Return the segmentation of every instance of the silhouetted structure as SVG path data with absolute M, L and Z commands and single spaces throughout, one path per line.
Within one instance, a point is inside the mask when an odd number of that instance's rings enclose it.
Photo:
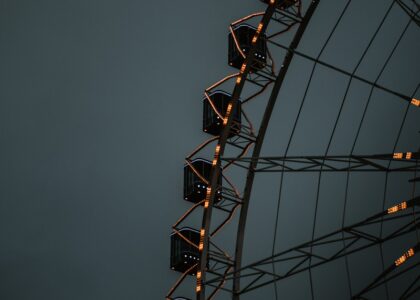
M 295 0 L 282 0 L 278 1 L 277 7 L 280 9 L 285 9 L 293 5 L 298 1 Z M 268 4 L 270 4 L 270 0 L 259 0 L 262 2 Z
M 171 251 L 170 266 L 172 269 L 183 273 L 190 269 L 189 274 L 196 274 L 196 268 L 191 268 L 195 265 L 199 263 L 199 252 L 197 246 L 199 242 L 200 237 L 198 231 L 187 227 L 185 227 L 179 230 L 179 234 L 175 232 L 171 234 Z M 183 236 L 190 241 L 196 245 L 194 245 L 186 241 L 182 236 Z
M 231 94 L 225 92 L 220 90 L 218 90 L 208 94 L 209 100 L 206 96 L 203 100 L 203 131 L 216 136 L 221 134 L 221 132 L 223 129 L 223 118 L 225 117 L 227 109 L 232 97 Z M 238 100 L 238 104 L 232 113 L 233 115 L 233 123 L 231 127 L 230 136 L 231 137 L 239 133 L 241 126 L 241 102 Z M 217 111 L 216 113 L 215 108 Z
M 196 203 L 201 201 L 205 199 L 207 187 L 208 187 L 207 181 L 209 181 L 212 164 L 210 161 L 202 159 L 194 159 L 191 163 L 184 166 L 184 199 L 188 201 Z M 221 193 L 218 189 L 216 200 L 221 200 Z M 221 177 L 219 180 L 219 187 L 222 183 Z
M 240 69 L 244 61 L 244 57 L 239 50 L 238 46 L 244 55 L 246 56 L 250 50 L 252 46 L 252 40 L 256 33 L 257 29 L 254 27 L 247 24 L 242 24 L 235 27 L 234 29 L 235 37 L 231 32 L 229 35 L 229 42 L 228 61 L 230 65 L 236 68 Z M 262 69 L 266 66 L 267 58 L 267 48 L 265 36 L 256 41 L 254 57 L 252 64 L 251 69 L 255 71 L 256 70 Z

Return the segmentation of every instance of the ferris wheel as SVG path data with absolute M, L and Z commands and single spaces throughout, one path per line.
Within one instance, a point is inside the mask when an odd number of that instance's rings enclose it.
M 420 39 L 420 5 L 414 0 L 381 1 L 377 22 L 352 68 L 344 68 L 322 58 L 324 54 L 356 0 L 345 0 L 330 24 L 328 32 L 317 53 L 307 53 L 302 43 L 315 15 L 331 2 L 317 0 L 260 0 L 263 11 L 251 14 L 231 23 L 228 35 L 228 64 L 236 71 L 206 88 L 204 94 L 202 131 L 209 137 L 189 154 L 185 160 L 183 196 L 190 206 L 172 227 L 170 266 L 180 276 L 167 294 L 166 299 L 259 299 L 297 299 L 414 299 L 420 295 L 420 199 L 416 186 L 420 180 L 420 140 L 417 134 L 420 129 L 419 98 L 419 82 L 409 94 L 397 85 L 390 86 L 382 82 L 383 74 L 410 31 L 417 35 L 416 48 Z M 313 104 L 320 100 L 311 94 L 319 70 L 340 76 L 341 88 L 329 101 L 335 105 L 329 118 L 330 129 L 326 133 L 325 144 L 321 152 L 313 153 L 308 145 L 305 154 L 295 154 L 293 144 L 311 97 Z M 297 60 L 309 63 L 308 73 L 299 80 L 299 98 L 285 136 L 281 136 L 284 146 L 280 154 L 264 155 L 264 147 L 273 143 L 268 134 L 276 102 L 282 102 L 281 92 Z M 357 147 L 372 112 L 380 117 L 384 101 L 391 103 L 398 121 L 393 121 L 394 135 L 385 138 L 392 149 L 377 152 L 360 153 Z M 373 77 L 365 76 L 360 71 L 377 39 L 385 32 L 391 15 L 402 14 L 404 23 L 394 30 L 398 33 L 389 51 L 384 54 L 378 71 Z M 348 151 L 335 154 L 333 147 L 348 107 L 355 97 L 364 99 L 356 103 L 359 113 L 350 113 L 353 135 L 344 135 Z M 332 182 L 335 208 L 328 207 L 321 213 L 326 182 Z M 294 216 L 288 209 L 285 198 L 293 198 L 285 191 L 294 190 L 302 205 Z M 413 149 L 400 149 L 400 140 L 410 118 L 409 131 Z M 270 193 L 276 196 L 271 209 L 252 214 L 267 203 Z M 394 199 L 390 190 L 397 184 L 407 197 Z M 305 223 L 308 230 L 304 238 L 296 237 L 299 225 Z M 283 281 L 293 288 L 287 297 L 283 292 Z M 367 188 L 354 192 L 357 179 Z M 374 186 L 378 197 L 367 195 L 370 186 Z M 273 226 L 272 231 L 254 229 L 259 226 Z M 321 224 L 334 223 L 326 230 L 320 230 Z M 323 294 L 319 286 L 336 292 Z M 413 68 L 419 72 L 419 64 L 414 57 Z M 352 92 L 359 89 L 364 91 L 353 96 Z M 316 131 L 308 140 L 317 138 Z M 358 16 L 352 15 L 354 22 L 358 22 Z M 382 96 L 383 103 L 374 100 Z M 290 282 L 297 277 L 297 283 Z

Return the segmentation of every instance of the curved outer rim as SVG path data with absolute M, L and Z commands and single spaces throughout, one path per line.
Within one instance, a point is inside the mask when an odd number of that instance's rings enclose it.
M 224 152 L 233 118 L 233 114 L 230 114 L 227 119 L 227 122 L 219 138 L 214 159 L 216 163 L 212 168 L 210 178 L 210 188 L 207 193 L 206 198 L 208 205 L 203 214 L 202 226 L 200 232 L 200 238 L 199 251 L 201 251 L 200 256 L 200 263 L 197 274 L 197 290 L 196 299 L 199 300 L 205 300 L 205 285 L 201 284 L 205 282 L 207 262 L 208 262 L 209 235 L 212 211 L 215 195 L 215 191 L 218 185 L 218 179 L 220 175 L 220 168 L 221 164 L 220 157 Z M 246 80 L 246 76 L 249 74 L 250 68 L 249 64 L 251 63 L 255 52 L 255 48 L 253 45 L 248 54 L 237 78 L 236 84 L 233 92 L 231 102 L 232 106 L 231 111 L 235 111 L 235 110 Z M 268 6 L 260 24 L 261 28 L 260 34 L 264 34 L 267 27 L 275 10 L 276 5 L 278 1 L 276 1 Z
M 211 171 L 210 190 L 206 196 L 209 203 L 208 208 L 204 211 L 202 225 L 200 232 L 201 259 L 199 269 L 200 277 L 197 277 L 197 293 L 197 300 L 205 300 L 205 285 L 202 284 L 205 280 L 208 257 L 209 238 L 208 234 L 210 227 L 213 203 L 220 173 L 220 168 L 221 162 L 219 157 L 223 155 L 233 117 L 232 114 L 228 116 L 227 123 L 219 139 L 216 152 L 214 158 L 216 162 Z M 260 126 L 252 157 L 258 157 L 261 150 L 265 134 L 277 97 L 294 54 L 293 50 L 297 47 L 301 39 L 310 19 L 320 0 L 312 0 L 311 4 L 308 9 L 290 45 L 290 48 L 283 62 L 282 67 L 276 80 Z M 241 265 L 244 236 L 249 200 L 252 188 L 254 177 L 254 169 L 257 164 L 253 161 L 250 165 L 247 176 L 237 233 L 234 267 L 235 272 L 233 286 L 233 299 L 239 299 L 240 282 L 239 271 Z M 232 112 L 236 108 L 240 95 L 243 89 L 246 77 L 249 73 L 250 69 L 249 65 L 252 61 L 253 54 L 256 47 L 252 47 L 237 78 L 238 80 L 232 94 Z M 264 34 L 271 19 L 276 9 L 277 1 L 269 5 L 260 23 L 261 27 L 260 35 Z
M 252 161 L 250 164 L 248 171 L 240 214 L 237 235 L 237 240 L 236 244 L 235 257 L 233 287 L 233 299 L 238 300 L 240 297 L 240 271 L 242 259 L 245 229 L 250 198 L 252 190 L 255 173 L 254 173 L 257 163 L 257 158 L 259 157 L 268 125 L 280 90 L 289 67 L 294 55 L 293 50 L 297 48 L 308 24 L 315 10 L 319 3 L 319 0 L 313 0 L 306 13 L 290 45 L 289 49 L 283 62 L 282 67 L 277 78 L 268 102 L 266 108 L 259 130 L 252 157 Z
M 246 181 L 239 220 L 236 243 L 233 278 L 233 288 L 232 299 L 237 300 L 240 298 L 240 274 L 242 259 L 245 229 L 249 204 L 257 163 L 262 147 L 266 132 L 276 101 L 292 59 L 309 22 L 319 3 L 319 0 L 312 0 L 290 45 L 288 48 L 283 47 L 287 52 L 269 98 L 254 146 L 251 162 L 248 168 Z M 200 279 L 197 271 L 197 287 L 200 286 L 200 291 L 197 290 L 197 300 L 205 300 L 205 281 L 206 269 L 208 261 L 209 231 L 211 223 L 211 217 L 215 194 L 215 191 L 218 185 L 218 178 L 222 175 L 220 171 L 221 162 L 220 158 L 224 152 L 233 118 L 233 114 L 228 113 L 227 121 L 221 135 L 219 137 L 210 178 L 210 191 L 206 195 L 206 199 L 208 206 L 204 212 L 202 226 L 200 231 L 200 243 L 203 247 L 200 255 L 201 259 L 198 271 L 200 272 Z M 235 109 L 237 105 L 247 77 L 250 73 L 250 69 L 249 65 L 255 52 L 255 46 L 252 46 L 239 73 L 233 75 L 237 80 L 232 96 L 230 104 L 232 104 L 231 111 Z M 264 34 L 266 30 L 279 0 L 271 0 L 269 5 L 265 12 L 258 14 L 263 16 L 260 26 L 259 36 Z M 419 100 L 396 93 L 392 91 L 388 91 L 406 100 L 410 101 L 413 105 L 418 106 Z M 221 90 L 215 90 L 212 94 L 219 91 Z M 214 292 L 209 298 L 213 298 Z
M 275 82 L 266 107 L 255 144 L 250 165 L 248 169 L 246 181 L 239 220 L 236 243 L 233 278 L 233 289 L 232 300 L 240 300 L 240 272 L 242 260 L 245 230 L 250 198 L 252 190 L 255 173 L 254 171 L 257 165 L 257 159 L 260 154 L 264 140 L 266 131 L 279 93 L 289 67 L 295 54 L 295 50 L 298 46 L 310 20 L 319 4 L 319 0 L 312 0 L 292 41 L 288 49 L 281 68 Z M 205 281 L 206 265 L 208 261 L 209 232 L 211 221 L 211 217 L 218 177 L 221 175 L 220 170 L 221 163 L 220 158 L 223 155 L 231 125 L 233 119 L 232 114 L 228 116 L 227 123 L 224 128 L 218 142 L 219 152 L 217 150 L 214 158 L 216 162 L 212 169 L 210 184 L 211 189 L 205 198 L 209 200 L 209 205 L 208 209 L 204 211 L 201 231 L 203 229 L 205 233 L 201 241 L 203 245 L 203 249 L 201 255 L 199 270 L 202 273 L 201 278 L 197 278 L 197 283 L 201 286 L 201 291 L 197 293 L 197 300 L 205 300 Z M 255 51 L 255 47 L 253 46 L 247 56 L 245 62 L 241 71 L 237 77 L 237 83 L 232 94 L 232 111 L 236 108 L 246 77 L 249 73 L 249 64 Z M 278 1 L 274 0 L 268 7 L 261 21 L 262 29 L 260 34 L 264 34 L 270 21 Z M 400 94 L 392 92 L 396 95 L 408 101 L 417 106 L 417 99 L 412 99 Z

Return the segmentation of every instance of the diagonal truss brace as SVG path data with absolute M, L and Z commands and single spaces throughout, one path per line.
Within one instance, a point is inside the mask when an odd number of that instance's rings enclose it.
M 420 265 L 419 261 L 408 266 L 407 265 L 408 260 L 412 261 L 412 258 L 417 255 L 420 250 L 420 242 L 419 242 L 407 251 L 401 256 L 391 265 L 386 269 L 370 283 L 362 290 L 359 293 L 352 297 L 352 299 L 368 299 L 363 295 L 365 295 L 376 288 L 410 271 L 415 270 L 419 270 Z M 420 287 L 415 287 L 415 282 L 413 282 L 403 293 L 400 299 L 406 299 L 410 295 L 414 294 Z M 416 280 L 420 279 L 418 277 Z
M 298 156 L 276 157 L 262 157 L 255 159 L 244 157 L 239 159 L 227 158 L 223 158 L 223 161 L 234 164 L 240 167 L 248 169 L 249 163 L 257 162 L 257 166 L 254 171 L 257 172 L 316 172 L 320 171 L 327 172 L 347 172 L 351 171 L 364 172 L 407 172 L 420 171 L 420 164 L 418 163 L 420 156 L 419 152 L 414 153 L 409 152 L 405 153 L 401 153 L 372 155 L 330 156 Z M 389 162 L 394 162 L 394 164 L 389 164 Z
M 353 225 L 347 226 L 328 234 L 276 254 L 244 267 L 240 269 L 240 278 L 248 280 L 248 285 L 244 286 L 238 294 L 242 294 L 311 269 L 325 264 L 346 256 L 366 249 L 412 232 L 417 229 L 420 225 L 413 220 L 413 215 L 416 216 L 420 215 L 420 196 L 403 202 Z M 392 222 L 397 220 L 395 230 L 385 236 L 381 237 L 379 233 L 371 233 L 372 226 Z M 214 284 L 221 280 L 227 281 L 234 279 L 234 272 L 229 272 L 222 278 L 215 278 L 205 283 L 208 284 Z M 281 271 L 274 273 L 271 268 L 272 263 L 276 265 L 276 269 Z M 413 212 L 404 212 L 409 208 L 413 208 Z M 308 261 L 312 261 L 311 265 Z

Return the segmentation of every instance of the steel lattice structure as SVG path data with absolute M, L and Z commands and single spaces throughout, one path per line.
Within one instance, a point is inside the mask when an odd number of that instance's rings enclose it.
M 390 95 L 406 107 L 406 115 L 409 109 L 419 109 L 420 100 L 414 98 L 417 90 L 411 95 L 406 95 L 378 83 L 379 77 L 374 81 L 356 75 L 356 71 L 380 28 L 391 10 L 398 6 L 408 14 L 409 18 L 405 31 L 412 23 L 418 25 L 420 6 L 414 1 L 415 7 L 402 0 L 392 1 L 383 20 L 356 67 L 353 71 L 347 71 L 321 60 L 321 55 L 352 0 L 348 0 L 327 41 L 316 58 L 299 51 L 298 46 L 321 0 L 310 0 L 304 8 L 301 0 L 269 0 L 265 11 L 251 14 L 232 23 L 229 29 L 237 49 L 243 59 L 239 72 L 227 76 L 205 90 L 204 98 L 215 112 L 223 125 L 221 133 L 203 142 L 186 159 L 186 165 L 206 186 L 206 192 L 202 199 L 190 207 L 173 226 L 174 234 L 197 250 L 200 258 L 184 272 L 167 294 L 167 299 L 180 299 L 177 291 L 190 273 L 196 277 L 195 296 L 197 300 L 212 299 L 221 291 L 227 292 L 234 299 L 238 300 L 243 294 L 306 271 L 310 273 L 312 298 L 312 270 L 336 260 L 375 246 L 380 246 L 399 237 L 417 232 L 420 228 L 417 218 L 420 213 L 420 198 L 414 196 L 407 201 L 396 200 L 394 205 L 356 223 L 342 227 L 328 234 L 315 238 L 315 228 L 310 240 L 291 248 L 271 255 L 246 266 L 242 263 L 246 223 L 254 180 L 257 173 L 281 173 L 280 191 L 283 183 L 283 174 L 290 172 L 314 172 L 319 174 L 316 207 L 318 202 L 321 177 L 325 172 L 341 172 L 347 174 L 346 199 L 347 200 L 349 173 L 361 172 L 404 173 L 414 174 L 411 180 L 414 185 L 418 180 L 420 153 L 415 148 L 408 152 L 397 152 L 378 154 L 355 155 L 356 138 L 350 154 L 340 156 L 328 154 L 339 117 L 352 81 L 359 81 L 372 87 L 358 131 L 359 134 L 373 90 L 379 90 Z M 301 156 L 288 156 L 289 148 L 314 71 L 318 65 L 348 77 L 349 81 L 325 155 Z M 264 157 L 260 155 L 269 122 L 280 91 L 294 57 L 300 57 L 313 63 L 313 69 L 284 156 Z M 379 286 L 390 283 L 406 272 L 419 271 L 419 262 L 411 263 L 420 250 L 420 243 L 401 248 L 401 256 L 390 262 L 372 282 L 367 282 L 365 288 L 352 294 L 353 299 L 368 299 L 368 293 Z M 255 31 L 250 49 L 246 52 L 241 46 L 235 30 L 244 23 L 256 22 Z M 267 63 L 261 68 L 257 59 L 257 44 L 260 40 L 285 52 L 278 62 L 268 49 Z M 237 233 L 230 246 L 217 244 L 217 236 L 232 219 L 234 215 L 238 215 Z M 218 110 L 211 97 L 214 92 L 229 86 L 233 92 L 225 114 Z M 194 165 L 195 159 L 212 147 L 214 155 L 211 159 L 211 172 L 208 179 Z M 265 108 L 257 129 L 245 110 L 246 103 L 260 101 Z M 201 224 L 195 224 L 199 237 L 197 243 L 183 233 L 182 226 L 189 225 L 194 214 L 201 216 Z M 401 295 L 401 299 L 407 299 L 418 292 L 420 288 L 417 279 L 409 284 Z M 229 175 L 232 168 L 244 171 L 244 184 L 241 190 Z M 241 113 L 243 122 L 239 125 L 233 117 L 241 102 L 242 108 Z M 394 229 L 391 233 L 383 233 L 382 227 L 391 224 Z M 286 46 L 282 37 L 292 33 L 292 37 Z M 372 233 L 369 228 L 375 225 L 381 228 L 380 232 Z M 229 254 L 227 248 L 235 250 Z M 315 210 L 314 229 L 316 220 Z

